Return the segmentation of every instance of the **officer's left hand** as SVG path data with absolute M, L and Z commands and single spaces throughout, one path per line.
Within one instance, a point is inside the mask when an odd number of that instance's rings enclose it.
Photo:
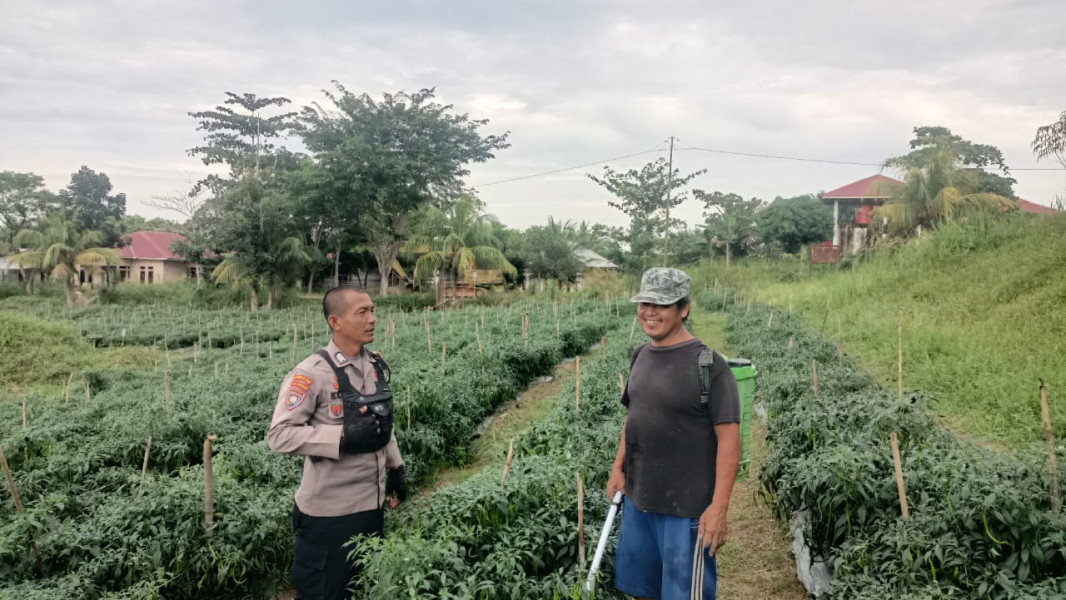
M 397 508 L 402 503 L 397 496 L 391 494 L 388 498 L 388 507 L 393 510 Z
M 727 513 L 726 508 L 720 508 L 713 504 L 702 513 L 699 522 L 699 533 L 701 534 L 704 547 L 708 548 L 710 555 L 713 557 L 718 550 L 725 544 L 728 536 Z

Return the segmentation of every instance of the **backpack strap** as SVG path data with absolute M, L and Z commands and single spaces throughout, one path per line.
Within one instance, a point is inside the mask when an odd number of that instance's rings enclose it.
M 698 359 L 698 366 L 701 390 L 700 395 L 701 405 L 708 405 L 710 400 L 711 384 L 711 368 L 713 364 L 714 351 L 708 348 L 704 348 L 700 353 Z
M 370 357 L 370 361 L 377 372 L 379 381 L 387 383 L 391 382 L 391 370 L 390 368 L 380 353 L 372 350 L 368 350 Z

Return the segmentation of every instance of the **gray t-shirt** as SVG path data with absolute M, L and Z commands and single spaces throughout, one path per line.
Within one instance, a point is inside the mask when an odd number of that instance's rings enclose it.
M 725 359 L 715 351 L 713 355 L 709 404 L 701 404 L 698 358 L 705 346 L 699 339 L 693 339 L 676 345 L 660 347 L 645 344 L 636 348 L 631 359 L 630 376 L 621 400 L 627 408 L 624 470 L 626 493 L 639 510 L 697 519 L 711 503 L 714 491 L 717 447 L 714 425 L 740 422 L 739 396 L 736 381 Z

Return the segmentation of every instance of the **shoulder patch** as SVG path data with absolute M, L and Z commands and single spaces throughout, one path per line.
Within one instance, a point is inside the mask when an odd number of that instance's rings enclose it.
M 336 352 L 334 357 L 338 366 L 341 366 L 348 363 L 349 359 L 341 352 Z
M 286 395 L 286 406 L 289 411 L 293 410 L 302 404 L 311 386 L 312 382 L 309 376 L 302 374 L 296 374 L 291 379 Z

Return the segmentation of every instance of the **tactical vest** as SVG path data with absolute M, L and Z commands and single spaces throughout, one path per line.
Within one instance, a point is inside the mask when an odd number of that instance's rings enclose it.
M 369 359 L 377 375 L 377 384 L 375 393 L 368 395 L 362 394 L 353 387 L 345 371 L 336 365 L 326 350 L 320 350 L 316 353 L 325 359 L 335 373 L 343 408 L 345 437 L 349 437 L 345 446 L 350 452 L 359 453 L 376 452 L 385 446 L 390 440 L 393 428 L 393 398 L 388 383 L 387 366 L 380 355 L 371 355 Z M 365 431 L 366 427 L 358 427 L 357 424 L 368 419 L 376 420 L 379 432 L 359 435 L 357 439 L 348 436 L 349 431 Z M 359 411 L 364 407 L 368 408 L 364 414 Z

